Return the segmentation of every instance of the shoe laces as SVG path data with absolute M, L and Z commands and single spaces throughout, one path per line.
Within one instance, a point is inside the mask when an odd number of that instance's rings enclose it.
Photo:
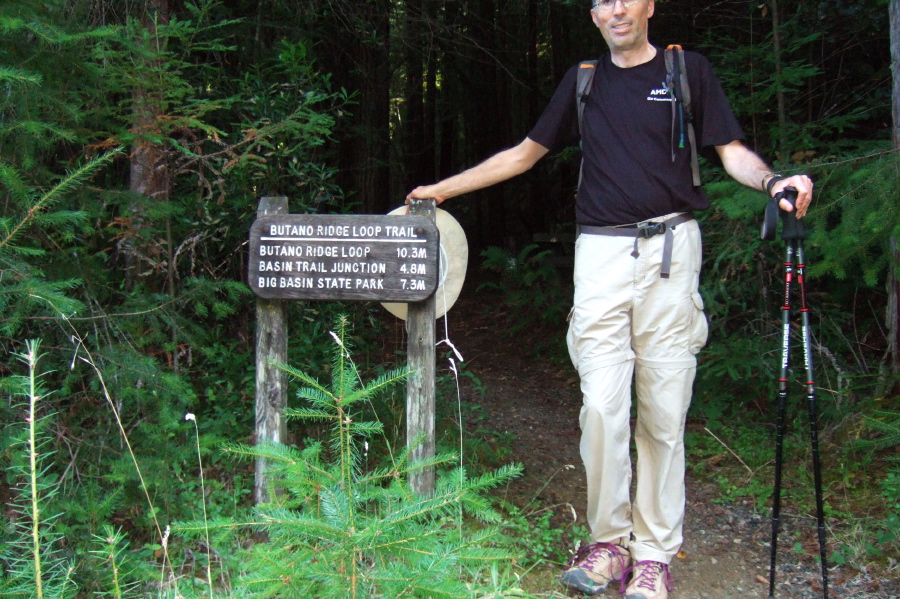
M 668 591 L 673 591 L 672 579 L 667 564 L 652 560 L 644 560 L 636 563 L 623 575 L 621 585 L 622 585 L 621 594 L 625 594 L 625 586 L 628 573 L 637 572 L 635 579 L 631 581 L 638 589 L 645 589 L 652 592 L 656 592 L 657 588 L 657 580 L 662 577 L 663 583 Z
M 611 543 L 599 542 L 583 546 L 569 562 L 569 566 L 574 566 L 589 570 L 594 571 L 594 566 L 605 559 L 612 560 L 618 562 L 620 572 L 624 573 L 628 569 L 625 555 L 623 555 L 621 547 Z M 615 581 L 624 580 L 624 575 L 621 579 L 613 578 Z M 611 568 L 611 573 L 615 572 Z

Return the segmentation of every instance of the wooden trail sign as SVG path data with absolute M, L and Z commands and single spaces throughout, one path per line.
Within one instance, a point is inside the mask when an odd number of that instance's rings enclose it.
M 435 295 L 438 285 L 441 247 L 435 217 L 435 200 L 410 200 L 409 215 L 309 215 L 287 214 L 287 199 L 282 197 L 263 197 L 260 202 L 256 220 L 250 229 L 249 285 L 257 295 L 257 344 L 256 441 L 284 442 L 285 375 L 272 362 L 287 362 L 287 323 L 284 299 L 328 300 L 368 300 L 407 303 L 408 362 L 411 373 L 407 383 L 407 443 L 418 442 L 411 452 L 413 460 L 426 460 L 434 456 Z M 409 482 L 414 492 L 430 496 L 434 490 L 434 468 L 425 468 L 410 473 Z M 254 498 L 258 504 L 270 499 L 265 477 L 265 460 L 260 458 L 257 462 Z
M 418 302 L 434 294 L 438 286 L 439 232 L 433 220 L 423 216 L 351 215 L 310 215 L 291 214 L 260 217 L 251 226 L 249 280 L 251 288 L 261 297 L 271 299 L 364 300 L 404 302 Z

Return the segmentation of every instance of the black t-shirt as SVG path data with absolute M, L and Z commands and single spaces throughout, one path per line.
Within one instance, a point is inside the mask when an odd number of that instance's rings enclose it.
M 592 87 L 585 100 L 582 148 L 584 157 L 583 181 L 576 199 L 576 220 L 579 224 L 601 226 L 629 224 L 675 212 L 707 209 L 709 201 L 702 189 L 693 186 L 690 167 L 690 148 L 685 134 L 685 148 L 678 148 L 676 140 L 674 163 L 672 157 L 672 107 L 667 90 L 664 52 L 658 49 L 655 57 L 649 62 L 630 68 L 620 68 L 613 64 L 608 53 L 598 61 Z M 724 93 L 707 60 L 697 53 L 685 52 L 686 70 L 688 74 L 698 149 L 743 140 L 744 136 Z M 579 141 L 576 99 L 577 64 L 568 71 L 538 122 L 527 137 L 548 149 L 556 151 Z

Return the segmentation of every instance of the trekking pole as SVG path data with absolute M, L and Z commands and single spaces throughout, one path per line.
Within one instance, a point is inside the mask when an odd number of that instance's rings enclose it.
M 804 356 L 807 378 L 806 384 L 808 413 L 810 425 L 810 434 L 817 518 L 817 533 L 819 545 L 823 588 L 823 598 L 828 599 L 827 551 L 826 546 L 826 533 L 824 517 L 824 504 L 818 440 L 817 409 L 813 371 L 811 337 L 808 308 L 806 301 L 805 282 L 805 267 L 802 241 L 799 241 L 797 247 L 797 275 L 801 298 L 801 322 L 804 352 Z
M 782 238 L 786 243 L 784 301 L 782 308 L 782 355 L 777 406 L 775 470 L 772 511 L 772 530 L 770 559 L 769 598 L 775 598 L 775 579 L 777 555 L 777 541 L 780 525 L 780 503 L 785 419 L 790 357 L 790 336 L 791 284 L 794 276 L 796 259 L 796 273 L 801 299 L 801 324 L 806 380 L 807 401 L 809 413 L 814 482 L 817 514 L 817 526 L 823 586 L 823 598 L 828 599 L 827 561 L 824 518 L 824 507 L 818 444 L 817 415 L 812 359 L 810 326 L 805 287 L 805 262 L 802 242 L 805 237 L 805 230 L 794 211 L 788 212 L 778 209 L 778 202 L 784 197 L 794 206 L 797 196 L 797 190 L 789 186 L 783 192 L 779 192 L 767 207 L 761 233 L 763 239 L 774 239 L 779 211 L 783 222 Z

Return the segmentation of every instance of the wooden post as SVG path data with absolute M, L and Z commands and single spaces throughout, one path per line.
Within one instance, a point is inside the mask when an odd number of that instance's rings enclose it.
M 275 361 L 283 363 L 287 362 L 287 346 L 288 332 L 285 314 L 286 300 L 257 298 L 256 307 L 256 385 L 255 408 L 255 435 L 257 444 L 266 441 L 280 443 L 284 442 L 286 428 L 282 413 L 286 405 L 286 388 L 287 378 L 284 372 L 274 367 L 271 362 Z M 256 504 L 269 502 L 270 497 L 265 474 L 266 467 L 264 458 L 257 458 L 254 487 L 254 500 Z M 288 204 L 287 197 L 261 197 L 256 216 L 288 214 Z
M 434 422 L 435 398 L 435 294 L 422 301 L 409 303 L 407 317 L 407 354 L 410 373 L 407 385 L 407 444 L 418 441 L 410 454 L 410 461 L 432 458 L 435 453 Z M 434 468 L 427 468 L 410 473 L 409 481 L 412 490 L 420 495 L 432 496 L 435 487 Z M 423 215 L 435 221 L 436 202 L 432 199 L 424 200 L 411 200 L 409 214 L 414 215 Z

